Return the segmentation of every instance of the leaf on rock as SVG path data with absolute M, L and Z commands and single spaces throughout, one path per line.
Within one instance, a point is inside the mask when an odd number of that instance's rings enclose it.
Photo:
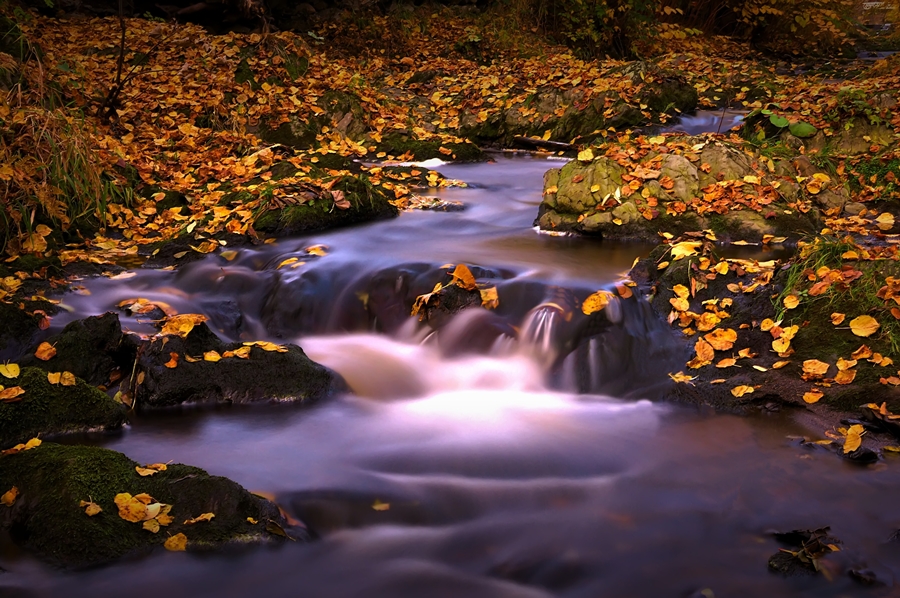
M 809 404 L 813 404 L 819 401 L 824 395 L 822 391 L 818 389 L 813 389 L 803 394 L 803 401 Z
M 755 389 L 751 386 L 745 385 L 741 385 L 734 388 L 730 391 L 733 396 L 739 398 L 747 394 L 753 393 Z
M 173 551 L 186 551 L 186 546 L 188 541 L 186 536 L 182 533 L 179 533 L 170 537 L 165 541 L 164 546 L 166 550 Z
M 76 376 L 71 372 L 65 371 L 61 373 L 60 382 L 61 386 L 76 386 Z
M 845 319 L 845 314 L 837 312 L 833 312 L 830 317 L 832 324 L 836 326 L 840 325 Z
M 802 367 L 804 374 L 817 377 L 824 376 L 830 367 L 827 363 L 814 359 L 812 359 L 803 361 Z
M 94 516 L 102 512 L 102 508 L 97 504 L 92 501 L 87 501 L 81 500 L 78 506 L 85 509 L 85 513 L 89 516 Z
M 176 352 L 170 352 L 170 360 L 163 365 L 168 368 L 173 369 L 177 367 L 178 362 L 179 358 L 179 354 Z
M 195 326 L 203 322 L 207 321 L 207 317 L 200 314 L 180 314 L 167 318 L 161 331 L 161 335 L 176 335 L 185 338 Z
M 207 512 L 196 517 L 184 521 L 184 525 L 192 525 L 201 522 L 208 521 L 212 520 L 215 516 L 215 514 L 211 512 Z
M 868 337 L 875 333 L 879 329 L 880 325 L 873 317 L 866 315 L 862 315 L 850 321 L 850 328 L 854 335 L 862 337 Z
M 590 162 L 594 159 L 594 155 L 591 149 L 587 148 L 579 152 L 577 158 L 579 161 L 586 162 Z
M 36 358 L 43 361 L 47 361 L 54 357 L 57 353 L 56 347 L 47 342 L 42 342 L 38 347 L 34 354 Z
M 208 351 L 203 354 L 203 360 L 211 362 L 217 362 L 222 359 L 221 355 L 215 351 Z
M 852 383 L 855 378 L 856 374 L 856 370 L 852 369 L 848 369 L 839 371 L 835 376 L 834 381 L 838 384 L 844 385 Z
M 8 507 L 12 507 L 16 500 L 19 494 L 19 490 L 15 485 L 12 488 L 3 494 L 0 498 L 0 503 Z
M 21 401 L 21 396 L 25 394 L 25 390 L 18 386 L 6 388 L 0 387 L 0 402 L 7 402 L 9 403 Z
M 475 279 L 468 267 L 464 264 L 458 264 L 451 274 L 454 283 L 458 286 L 466 290 L 475 290 L 477 287 Z
M 582 305 L 582 310 L 585 315 L 589 315 L 603 310 L 615 296 L 611 293 L 603 289 L 592 294 L 586 298 Z
M 861 446 L 862 436 L 865 432 L 865 430 L 863 426 L 859 424 L 854 424 L 848 429 L 843 447 L 843 453 L 846 454 L 855 451 Z
M 795 309 L 799 305 L 800 301 L 797 295 L 792 294 L 785 297 L 783 301 L 784 307 L 789 310 Z
M 8 379 L 14 379 L 18 377 L 20 373 L 20 366 L 11 362 L 6 364 L 0 364 L 0 375 Z
M 482 302 L 482 306 L 486 309 L 496 309 L 499 305 L 499 299 L 498 292 L 496 287 L 488 287 L 490 288 L 479 289 Z

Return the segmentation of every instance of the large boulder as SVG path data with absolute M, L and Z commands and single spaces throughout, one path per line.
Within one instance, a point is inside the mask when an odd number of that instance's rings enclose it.
M 138 473 L 139 464 L 119 453 L 97 447 L 65 446 L 43 443 L 35 448 L 0 457 L 0 492 L 13 496 L 11 503 L 0 505 L 0 528 L 8 531 L 13 540 L 44 561 L 67 568 L 80 568 L 107 563 L 130 554 L 147 552 L 181 533 L 185 537 L 187 550 L 219 547 L 229 543 L 247 544 L 281 540 L 289 534 L 301 540 L 307 536 L 300 530 L 285 531 L 287 523 L 275 505 L 249 492 L 234 482 L 187 465 L 171 464 L 154 474 L 143 476 Z M 132 498 L 145 493 L 149 506 L 137 501 L 128 520 L 122 517 L 115 497 L 127 493 Z M 206 514 L 215 516 L 193 523 L 189 521 Z
M 205 323 L 199 323 L 184 337 L 170 335 L 155 337 L 140 353 L 132 382 L 135 404 L 139 407 L 163 407 L 191 403 L 239 403 L 263 401 L 285 401 L 312 402 L 328 396 L 342 387 L 342 381 L 337 374 L 309 359 L 300 347 L 293 345 L 277 346 L 264 343 L 226 343 L 213 333 Z
M 14 379 L 0 378 L 0 383 L 9 388 L 19 388 L 24 392 L 12 401 L 0 401 L 0 448 L 6 448 L 37 436 L 50 436 L 68 433 L 119 428 L 126 422 L 125 407 L 80 379 L 66 379 L 66 386 L 59 382 L 53 384 L 49 381 L 47 372 L 40 369 L 25 367 Z

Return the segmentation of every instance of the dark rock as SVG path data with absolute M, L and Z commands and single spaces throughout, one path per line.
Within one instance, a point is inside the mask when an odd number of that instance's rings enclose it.
M 38 316 L 30 315 L 16 305 L 0 302 L 0 360 L 14 360 L 21 356 L 26 347 L 30 346 L 39 331 L 39 324 L 40 319 Z
M 74 386 L 63 386 L 59 384 L 50 384 L 45 371 L 35 368 L 25 367 L 17 378 L 11 381 L 5 380 L 7 386 L 20 386 L 25 392 L 17 402 L 0 402 L 0 448 L 5 448 L 28 440 L 33 437 L 118 428 L 126 421 L 124 406 L 114 401 L 105 394 L 81 380 L 77 380 Z
M 140 352 L 135 378 L 131 381 L 135 387 L 135 402 L 138 407 L 163 407 L 189 403 L 207 403 L 269 401 L 287 401 L 312 402 L 325 397 L 342 387 L 342 381 L 335 373 L 309 359 L 299 346 L 286 344 L 286 352 L 266 351 L 256 346 L 251 346 L 247 358 L 225 357 L 216 362 L 203 360 L 204 353 L 215 351 L 221 356 L 227 352 L 248 348 L 241 343 L 226 343 L 213 333 L 204 322 L 193 328 L 186 338 L 171 335 L 156 338 Z M 173 368 L 164 365 L 172 359 L 172 354 L 177 354 L 177 366 Z M 187 357 L 198 360 L 191 363 Z
M 22 364 L 43 369 L 49 372 L 69 371 L 90 384 L 96 386 L 107 384 L 113 371 L 120 367 L 126 367 L 132 363 L 137 348 L 133 340 L 124 334 L 117 314 L 109 312 L 100 316 L 94 316 L 72 322 L 66 326 L 60 334 L 51 337 L 46 341 L 56 348 L 56 355 L 46 361 L 36 359 L 33 348 L 22 360 Z
M 250 493 L 239 485 L 223 477 L 213 476 L 198 468 L 176 464 L 152 476 L 140 477 L 134 468 L 139 465 L 120 453 L 96 447 L 64 446 L 45 443 L 36 448 L 0 458 L 0 488 L 18 488 L 19 495 L 12 507 L 0 509 L 0 528 L 8 530 L 12 539 L 44 561 L 67 568 L 79 568 L 107 563 L 132 553 L 145 552 L 163 544 L 170 536 L 181 533 L 187 536 L 187 550 L 216 548 L 230 543 L 241 544 L 278 541 L 277 530 L 287 529 L 287 524 L 275 505 Z M 142 528 L 142 522 L 130 522 L 120 517 L 114 499 L 120 493 L 147 494 L 160 503 L 171 505 L 172 522 L 155 533 Z M 89 517 L 79 502 L 93 500 L 103 511 Z M 205 513 L 214 513 L 212 520 L 190 525 L 183 522 Z M 306 537 L 301 530 L 289 530 L 298 540 Z

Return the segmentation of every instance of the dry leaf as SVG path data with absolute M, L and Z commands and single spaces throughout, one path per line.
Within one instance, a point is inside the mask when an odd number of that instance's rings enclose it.
M 842 370 L 837 373 L 834 378 L 834 381 L 838 384 L 844 385 L 852 383 L 855 378 L 856 374 L 856 370 L 852 369 L 848 369 L 846 370 Z
M 200 314 L 180 314 L 167 318 L 161 331 L 161 335 L 176 335 L 185 338 L 195 326 L 206 321 L 209 318 Z
M 754 387 L 745 385 L 741 385 L 734 388 L 730 391 L 732 395 L 739 398 L 743 396 L 754 392 Z
M 799 297 L 793 294 L 792 294 L 785 297 L 783 301 L 784 307 L 789 310 L 795 309 L 799 305 L 800 301 Z
M 60 383 L 63 386 L 76 386 L 76 378 L 73 373 L 67 371 L 61 372 Z
M 837 312 L 831 313 L 831 323 L 836 326 L 842 324 L 845 319 L 845 314 Z
M 14 379 L 18 377 L 20 373 L 20 366 L 16 364 L 8 363 L 6 364 L 0 364 L 0 375 L 8 379 Z
M 805 374 L 812 376 L 824 376 L 830 367 L 827 363 L 814 359 L 803 361 L 802 367 Z
M 19 494 L 19 490 L 15 485 L 12 488 L 3 494 L 0 498 L 0 504 L 10 507 L 14 504 Z
M 94 516 L 102 512 L 102 508 L 97 504 L 92 501 L 87 501 L 81 500 L 79 506 L 85 509 L 85 513 L 89 516 Z
M 813 389 L 803 394 L 803 400 L 809 404 L 813 404 L 819 401 L 824 395 L 821 390 L 817 389 Z
M 207 512 L 196 517 L 184 521 L 184 525 L 191 525 L 195 524 L 199 522 L 209 521 L 215 517 L 215 513 Z

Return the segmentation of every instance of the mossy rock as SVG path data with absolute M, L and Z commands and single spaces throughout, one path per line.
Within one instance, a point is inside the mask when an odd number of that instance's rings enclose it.
M 27 313 L 16 305 L 0 302 L 0 345 L 0 359 L 7 360 L 19 358 L 28 346 L 32 344 L 34 338 L 39 331 L 39 317 Z
M 37 368 L 23 367 L 18 377 L 12 380 L 0 378 L 7 387 L 18 386 L 25 391 L 18 402 L 0 402 L 0 448 L 5 448 L 26 441 L 32 437 L 117 428 L 122 426 L 126 419 L 124 406 L 114 401 L 102 392 L 77 378 L 75 386 L 65 386 L 49 383 L 46 371 Z
M 468 141 L 457 143 L 443 143 L 439 141 L 424 141 L 416 140 L 400 134 L 392 134 L 384 136 L 377 148 L 377 152 L 383 152 L 396 157 L 407 155 L 411 155 L 414 161 L 422 161 L 436 158 L 444 160 L 452 160 L 460 162 L 473 162 L 482 161 L 486 158 L 484 152 L 474 144 Z
M 141 353 L 136 369 L 135 402 L 138 407 L 166 407 L 189 403 L 224 403 L 266 401 L 291 401 L 311 403 L 329 396 L 343 388 L 343 381 L 336 373 L 312 361 L 297 345 L 286 345 L 286 352 L 267 351 L 253 345 L 247 358 L 225 357 L 215 363 L 203 359 L 205 353 L 215 351 L 220 355 L 246 347 L 241 343 L 224 343 L 204 322 L 193 328 L 186 338 L 167 336 L 153 340 Z M 176 367 L 165 366 L 173 359 L 173 353 L 178 355 Z
M 0 458 L 0 485 L 5 491 L 14 486 L 20 492 L 13 506 L 0 508 L 0 527 L 7 529 L 14 540 L 44 561 L 67 568 L 80 568 L 107 563 L 133 553 L 147 552 L 165 542 L 168 537 L 180 533 L 187 535 L 187 550 L 210 549 L 230 544 L 245 544 L 282 540 L 276 531 L 286 529 L 287 524 L 275 505 L 252 494 L 234 482 L 223 477 L 213 476 L 198 468 L 176 464 L 152 476 L 140 477 L 134 468 L 139 464 L 119 453 L 98 447 L 66 446 L 44 443 L 39 447 Z M 142 528 L 142 524 L 123 520 L 113 500 L 118 493 L 148 494 L 158 502 L 171 505 L 172 523 L 153 533 Z M 103 511 L 88 517 L 80 501 L 94 501 Z M 214 513 L 214 519 L 190 525 L 183 522 L 205 513 Z M 300 532 L 290 531 L 291 535 L 306 539 Z
M 32 351 L 22 359 L 22 364 L 39 368 L 49 372 L 69 371 L 94 386 L 108 383 L 112 371 L 120 367 L 128 367 L 133 361 L 138 347 L 124 334 L 117 314 L 109 312 L 100 316 L 94 316 L 71 322 L 60 333 L 45 340 L 56 348 L 56 354 L 48 360 L 37 359 Z
M 255 220 L 254 227 L 257 231 L 276 236 L 285 236 L 340 227 L 394 217 L 399 213 L 396 207 L 391 204 L 387 196 L 377 187 L 371 185 L 366 178 L 362 177 L 346 177 L 332 189 L 342 191 L 346 200 L 350 203 L 349 208 L 343 209 L 337 206 L 332 196 L 324 195 L 300 204 L 263 212 Z

